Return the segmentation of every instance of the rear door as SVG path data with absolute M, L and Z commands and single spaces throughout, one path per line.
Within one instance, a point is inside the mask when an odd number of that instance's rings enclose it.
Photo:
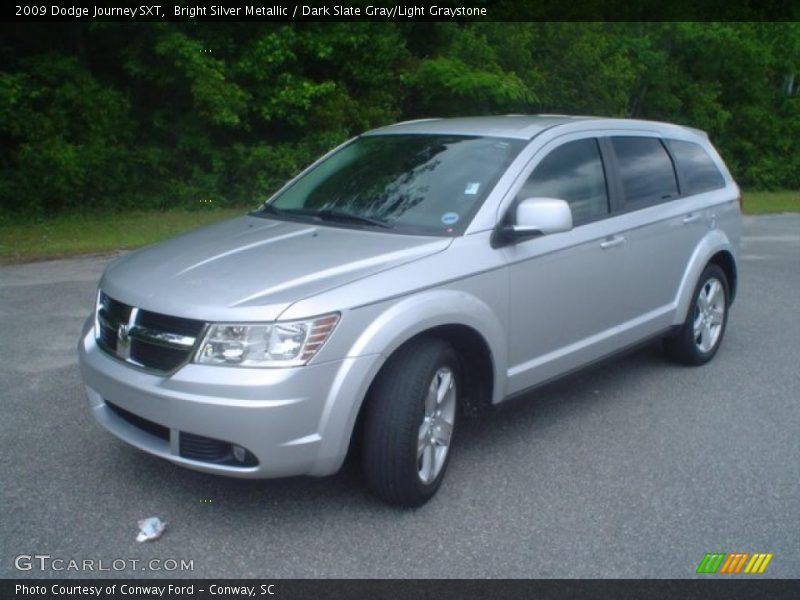
M 618 298 L 625 328 L 638 331 L 639 336 L 657 332 L 670 324 L 679 286 L 692 253 L 708 228 L 709 215 L 702 205 L 685 192 L 686 183 L 679 180 L 673 157 L 666 142 L 655 135 L 632 134 L 608 137 L 605 142 L 616 179 L 616 208 L 626 225 L 623 233 L 627 246 L 625 274 Z

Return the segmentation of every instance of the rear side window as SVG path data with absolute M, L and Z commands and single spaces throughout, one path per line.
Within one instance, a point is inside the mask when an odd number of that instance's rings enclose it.
M 583 139 L 565 143 L 552 151 L 537 166 L 518 194 L 519 199 L 534 197 L 548 197 L 561 199 L 568 202 L 572 211 L 574 225 L 578 225 L 606 216 L 609 211 L 607 190 L 604 170 L 597 141 L 593 139 Z
M 616 155 L 626 204 L 626 208 L 637 208 L 666 201 L 678 197 L 678 185 L 671 158 L 660 140 L 656 138 L 619 136 L 610 138 Z
M 713 160 L 702 146 L 692 142 L 673 140 L 669 140 L 668 143 L 677 163 L 678 168 L 681 174 L 683 184 L 686 188 L 685 193 L 691 195 L 722 188 L 726 185 L 723 177 Z

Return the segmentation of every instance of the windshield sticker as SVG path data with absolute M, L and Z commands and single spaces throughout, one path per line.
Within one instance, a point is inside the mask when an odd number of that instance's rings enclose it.
M 464 194 L 469 195 L 476 195 L 478 192 L 481 183 L 475 182 L 471 182 L 467 184 L 465 189 Z
M 441 218 L 441 222 L 446 225 L 451 225 L 456 223 L 460 218 L 458 214 L 454 212 L 450 212 L 443 214 Z

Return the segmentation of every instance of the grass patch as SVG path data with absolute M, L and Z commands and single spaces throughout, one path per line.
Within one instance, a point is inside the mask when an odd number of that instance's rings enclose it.
M 205 210 L 136 211 L 91 215 L 64 215 L 40 222 L 0 222 L 0 262 L 6 263 L 23 262 L 135 248 L 157 242 L 202 225 L 246 214 L 247 208 L 216 208 Z
M 751 215 L 787 212 L 800 212 L 800 190 L 793 191 L 761 192 L 752 192 L 744 191 L 743 196 L 745 214 L 753 214 Z
M 91 215 L 63 215 L 42 221 L 0 221 L 0 263 L 24 262 L 136 248 L 163 240 L 198 226 L 245 214 L 248 208 L 213 208 L 205 210 L 134 211 Z M 786 212 L 800 212 L 800 190 L 772 192 L 744 192 L 744 212 L 751 215 Z

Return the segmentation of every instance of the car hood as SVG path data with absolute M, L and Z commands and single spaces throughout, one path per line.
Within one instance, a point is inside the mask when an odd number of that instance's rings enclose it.
M 201 228 L 163 243 L 130 253 L 108 267 L 101 282 L 101 288 L 112 297 L 131 305 L 156 312 L 206 320 L 273 320 L 293 302 L 379 272 L 445 250 L 452 239 L 414 236 L 359 229 L 322 226 L 246 216 Z

